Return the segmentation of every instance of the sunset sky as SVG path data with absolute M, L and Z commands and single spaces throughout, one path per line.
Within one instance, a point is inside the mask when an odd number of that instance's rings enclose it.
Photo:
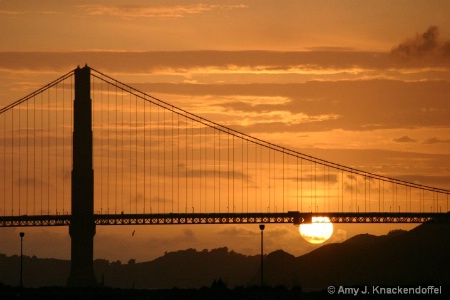
M 17 100 L 80 65 L 88 65 L 108 75 L 169 103 L 242 132 L 290 149 L 355 168 L 422 184 L 450 190 L 450 2 L 442 0 L 342 1 L 175 1 L 79 1 L 0 1 L 0 108 Z M 132 258 L 142 261 L 156 258 L 165 252 L 189 248 L 200 250 L 225 246 L 234 251 L 253 255 L 259 252 L 259 230 L 257 225 L 213 225 L 209 226 L 186 226 L 98 227 L 95 239 L 95 257 L 125 262 Z M 0 252 L 10 255 L 19 253 L 19 231 L 26 231 L 24 254 L 42 257 L 70 258 L 70 240 L 67 228 L 1 228 L 0 233 Z M 266 225 L 266 252 L 282 249 L 295 255 L 300 255 L 318 247 L 303 240 L 293 225 Z M 330 242 L 339 242 L 361 233 L 385 234 L 391 229 L 415 227 L 407 225 L 336 225 Z

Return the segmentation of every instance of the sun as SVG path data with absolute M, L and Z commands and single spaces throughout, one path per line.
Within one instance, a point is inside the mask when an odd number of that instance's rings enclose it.
M 299 230 L 302 237 L 307 241 L 313 244 L 320 244 L 324 242 L 330 238 L 333 232 L 333 225 L 328 217 L 312 217 L 312 223 L 304 223 L 299 226 Z

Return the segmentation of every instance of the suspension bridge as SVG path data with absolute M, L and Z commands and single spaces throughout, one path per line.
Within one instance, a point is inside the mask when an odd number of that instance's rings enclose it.
M 328 216 L 333 223 L 420 223 L 430 221 L 449 221 L 449 190 L 396 179 L 346 166 L 307 155 L 245 134 L 179 108 L 116 80 L 88 66 L 71 71 L 27 96 L 0 109 L 0 174 L 0 227 L 43 226 L 68 226 L 72 241 L 72 261 L 69 285 L 95 285 L 93 269 L 93 240 L 96 225 L 159 225 L 253 223 L 291 223 L 297 225 L 311 220 L 313 216 Z

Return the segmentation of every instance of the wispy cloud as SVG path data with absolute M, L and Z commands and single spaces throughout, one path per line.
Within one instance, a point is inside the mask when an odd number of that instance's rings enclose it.
M 228 227 L 220 229 L 218 232 L 219 235 L 234 236 L 247 236 L 254 237 L 257 232 L 254 230 L 250 230 L 245 227 L 236 225 L 233 225 Z
M 15 11 L 11 10 L 0 10 L 0 15 L 9 15 L 11 16 L 23 14 L 24 12 Z
M 231 9 L 244 8 L 244 5 L 222 5 L 200 4 L 192 4 L 188 5 L 157 6 L 146 6 L 124 5 L 120 6 L 114 5 L 81 5 L 78 7 L 89 15 L 98 16 L 102 15 L 107 16 L 117 17 L 125 19 L 146 18 L 182 18 L 190 15 L 194 15 L 216 10 L 227 10 Z
M 199 76 L 241 76 L 251 75 L 259 81 L 270 76 L 283 76 L 290 81 L 299 82 L 299 78 L 314 80 L 327 80 L 389 78 L 402 78 L 406 77 L 415 80 L 434 74 L 432 78 L 449 78 L 449 67 L 444 64 L 425 67 L 412 64 L 405 64 L 400 66 L 385 53 L 360 52 L 306 51 L 281 52 L 267 51 L 151 51 L 141 52 L 99 51 L 53 52 L 0 52 L 0 70 L 19 72 L 24 70 L 28 71 L 63 71 L 87 63 L 91 66 L 105 72 L 119 74 L 152 74 L 172 76 L 183 76 L 187 79 L 192 80 Z
M 418 141 L 414 139 L 413 139 L 408 136 L 404 136 L 397 138 L 393 139 L 394 142 L 403 143 L 412 143 Z
M 431 137 L 433 138 L 428 139 L 422 143 L 427 144 L 431 144 L 446 143 L 450 143 L 450 140 L 448 139 L 440 139 L 435 137 Z

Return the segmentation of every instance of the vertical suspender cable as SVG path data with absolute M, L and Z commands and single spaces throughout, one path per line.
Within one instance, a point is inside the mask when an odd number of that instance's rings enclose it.
M 194 213 L 194 145 L 194 122 L 195 121 L 191 120 L 191 162 L 191 202 L 193 211 Z
M 344 212 L 344 172 L 345 171 L 341 170 L 341 191 L 342 197 L 341 195 L 342 208 L 342 212 Z
M 103 87 L 103 80 L 99 80 L 100 82 L 100 102 L 98 106 L 99 112 L 99 118 L 98 122 L 100 126 L 98 126 L 98 138 L 100 141 L 100 167 L 99 165 L 100 173 L 100 212 L 103 213 L 103 195 L 104 177 L 103 166 L 104 166 L 103 139 L 103 131 L 101 127 L 103 123 L 103 92 L 104 94 Z M 109 215 L 109 206 L 107 210 L 107 211 Z M 94 98 L 94 103 L 96 102 Z
M 199 189 L 199 197 L 200 209 L 199 211 L 201 214 L 202 210 L 202 194 L 203 188 L 202 184 L 203 184 L 202 178 L 203 172 L 202 148 L 202 131 L 200 126 L 199 128 L 199 136 L 200 140 L 199 155 L 200 156 L 199 161 L 200 159 L 199 164 L 200 167 L 199 172 L 199 178 L 200 176 L 199 182 L 200 180 Z
M 204 197 L 205 205 L 204 204 L 205 212 L 206 214 L 207 210 L 207 199 L 209 198 L 207 194 L 207 185 L 208 187 L 207 180 L 207 171 L 209 167 L 208 161 L 207 150 L 207 146 L 206 148 L 207 142 L 207 132 L 208 126 L 204 126 L 204 140 L 205 144 L 204 151 L 204 160 L 205 158 L 204 165 Z
M 121 213 L 125 212 L 124 211 L 123 203 L 124 199 L 124 171 L 125 173 L 124 164 L 124 151 L 125 153 L 124 144 L 124 139 L 125 135 L 124 130 L 125 132 L 124 123 L 124 117 L 125 113 L 124 108 L 124 93 L 122 89 L 121 91 L 121 140 L 120 138 L 121 144 L 121 172 L 120 170 L 121 178 Z
M 324 189 L 323 194 L 323 211 L 326 211 L 326 199 L 330 200 L 329 199 L 328 182 L 328 176 L 327 172 L 326 165 L 323 165 L 324 168 L 323 169 L 322 188 Z
M 364 176 L 364 194 L 365 192 L 364 201 L 364 209 L 366 213 L 367 211 L 367 189 L 366 182 L 367 178 L 368 177 Z
M 246 186 L 247 188 L 247 214 L 249 211 L 249 178 L 250 180 L 249 171 L 249 141 L 247 140 L 246 146 L 247 162 L 246 160 L 247 174 Z
M 157 213 L 160 213 L 159 207 L 160 197 L 160 163 L 161 165 L 160 156 L 160 108 L 158 104 L 157 109 L 157 134 L 156 139 L 158 140 L 157 143 L 157 172 L 157 198 Z
M 369 213 L 371 210 L 370 206 L 371 200 L 371 179 L 369 176 L 369 180 L 368 183 L 369 187 L 368 192 L 369 190 L 368 197 L 368 209 Z
M 230 144 L 229 140 L 230 136 L 229 131 L 227 133 L 227 204 L 228 214 L 230 210 Z
M 43 93 L 41 93 L 41 142 L 40 165 L 40 178 L 44 179 L 43 178 L 44 174 L 43 172 L 44 166 L 43 168 L 44 160 L 44 155 L 43 151 L 44 147 L 44 125 L 43 121 L 44 117 L 44 107 Z M 44 195 L 43 191 L 44 187 L 43 184 L 44 184 L 42 179 L 40 185 L 41 187 L 40 192 L 41 190 L 40 204 L 41 216 L 43 213 L 43 201 Z
M 276 212 L 277 210 L 277 206 L 276 202 L 277 198 L 276 189 L 276 151 L 274 148 L 273 154 L 274 152 L 273 159 L 273 211 Z
M 313 212 L 313 206 L 312 202 L 313 198 L 313 189 L 314 191 L 313 184 L 313 165 L 311 161 L 310 164 L 311 162 L 310 179 L 311 184 L 310 189 L 310 203 L 309 208 L 310 212 Z
M 241 176 L 241 212 L 244 212 L 244 140 L 245 139 L 241 138 L 241 166 L 242 171 Z
M 174 123 L 174 114 L 172 111 L 171 116 L 171 157 L 172 161 L 171 163 L 172 167 L 171 176 L 171 181 L 172 185 L 171 190 L 172 191 L 171 200 L 172 207 L 171 211 L 173 214 L 174 210 Z
M 215 190 L 216 184 L 216 151 L 215 134 L 216 130 L 213 128 L 213 166 L 213 197 L 214 206 L 213 208 L 215 214 L 216 210 L 215 207 L 216 203 L 216 188 Z
M 33 176 L 35 179 L 33 183 L 34 190 L 33 191 L 33 202 L 34 200 L 33 209 L 33 215 L 36 215 L 36 199 L 38 198 L 39 194 L 37 191 L 37 187 L 36 178 L 38 178 L 37 171 L 37 164 L 36 162 L 38 161 L 37 156 L 36 148 L 37 141 L 36 141 L 42 133 L 42 131 L 37 129 L 36 126 L 36 98 L 37 97 L 33 96 L 33 112 L 34 116 L 33 121 L 34 134 L 33 139 L 34 140 L 33 147 L 33 158 L 34 156 L 33 162 L 34 160 L 33 167 L 34 171 L 33 172 Z M 6 206 L 5 209 L 6 211 Z
M 178 138 L 178 145 L 177 149 L 178 159 L 178 165 L 177 169 L 178 173 L 178 198 L 177 196 L 178 211 L 176 212 L 180 213 L 180 162 L 181 164 L 180 159 L 180 114 L 177 114 L 178 121 L 177 125 L 178 135 L 177 140 Z
M 29 100 L 27 100 L 26 105 L 26 150 L 26 175 L 28 179 L 29 173 L 28 175 L 29 169 L 29 163 L 28 165 L 29 159 Z M 26 201 L 25 212 L 28 216 L 28 195 L 29 185 L 27 181 L 26 188 Z
M 118 193 L 118 172 L 119 174 L 118 165 L 118 115 L 118 109 L 119 111 L 118 104 L 118 92 L 117 87 L 116 85 L 115 92 L 115 183 L 114 188 L 115 186 L 115 191 L 114 195 L 115 195 L 114 199 L 115 203 L 115 208 L 116 212 L 118 207 L 117 203 Z
M 138 124 L 138 99 L 136 95 L 135 98 L 135 213 L 139 212 L 138 211 Z
M 19 204 L 18 211 L 19 215 L 21 215 L 21 189 L 20 185 L 21 165 L 21 121 L 21 109 L 19 105 L 18 110 L 18 156 L 18 178 L 19 186 L 17 190 L 18 190 L 18 206 Z
M 58 163 L 58 154 L 59 156 L 58 149 L 58 101 L 59 103 L 58 94 L 58 83 L 55 87 L 56 92 L 55 103 L 55 193 L 56 191 L 55 197 L 55 201 L 56 205 L 55 209 L 57 215 L 58 213 Z
M 50 151 L 50 135 L 51 137 L 50 130 L 50 124 L 51 116 L 50 112 L 51 104 L 50 106 L 51 100 L 50 90 L 48 93 L 48 110 L 47 131 L 47 214 L 50 214 L 50 164 L 50 156 L 51 158 Z
M 350 172 L 350 193 L 351 191 L 350 200 L 350 205 L 349 210 L 350 212 L 353 204 L 353 183 L 354 177 L 352 172 Z
M 233 210 L 233 214 L 235 211 L 235 147 L 234 149 L 235 143 L 235 138 L 233 134 L 232 139 L 232 146 L 233 150 L 232 155 L 232 192 Z
M 106 181 L 106 194 L 105 201 L 107 201 L 107 206 L 109 211 L 110 205 L 110 192 L 111 188 L 110 183 L 110 173 L 111 175 L 110 168 L 111 163 L 110 158 L 110 106 L 110 85 L 108 82 L 107 86 L 108 88 L 106 98 L 107 103 L 106 108 L 107 117 L 106 118 L 106 128 L 107 132 L 106 137 L 107 164 Z M 117 213 L 117 207 L 114 208 L 115 213 Z
M 317 167 L 317 163 L 315 161 L 314 163 L 314 211 L 317 212 L 317 170 L 316 172 Z
M 65 167 L 66 165 L 65 160 L 66 162 L 65 155 L 65 127 L 65 111 L 66 107 L 65 92 L 65 82 L 64 80 L 62 91 L 63 89 L 63 93 L 62 122 L 63 133 L 62 136 L 62 155 L 63 157 L 62 162 L 63 160 L 62 177 L 63 181 L 62 186 L 62 215 L 66 214 L 65 213 L 65 182 L 66 184 L 65 175 Z
M 162 109 L 163 113 L 163 175 L 163 200 L 162 198 L 163 204 L 163 211 L 165 214 L 165 210 L 166 192 L 166 132 L 165 134 L 166 129 L 165 110 L 164 108 Z
M 188 119 L 186 115 L 185 117 L 185 213 L 187 213 L 188 201 Z
M 150 213 L 152 213 L 152 193 L 153 189 L 152 188 L 153 179 L 152 172 L 153 174 L 152 165 L 152 140 L 152 102 L 150 102 L 149 105 L 149 129 L 150 149 L 149 151 L 150 155 L 149 167 L 150 171 L 150 188 L 149 203 Z
M 14 201 L 13 203 L 14 195 L 14 149 L 14 141 L 13 137 L 14 133 L 14 114 L 15 108 L 14 108 L 10 110 L 12 115 L 11 120 L 11 205 L 12 215 L 14 215 Z
M 259 201 L 259 207 L 260 205 L 259 211 L 263 211 L 264 203 L 264 202 L 266 195 L 264 192 L 264 188 L 265 186 L 264 181 L 265 175 L 264 177 L 265 171 L 265 166 L 263 160 L 265 147 L 260 145 L 259 146 Z
M 286 158 L 287 170 L 287 178 L 286 185 L 287 193 L 286 191 L 287 196 L 287 200 L 286 203 L 287 207 L 285 211 L 284 209 L 283 212 L 288 211 L 289 211 L 290 208 L 289 205 L 291 201 L 290 194 L 291 189 L 290 188 L 289 174 L 290 172 L 290 165 L 289 160 L 290 156 L 289 154 Z
M 177 176 L 178 180 L 177 181 L 178 185 L 177 192 L 178 193 L 177 202 L 178 209 L 177 210 L 178 214 L 180 211 L 180 162 L 180 119 L 179 120 L 180 115 L 178 113 L 177 116 L 177 121 L 178 119 L 177 126 L 177 145 L 178 143 L 177 152 L 178 157 L 177 164 Z
M 6 215 L 6 132 L 7 134 L 6 127 L 6 116 L 2 114 L 1 116 L 3 119 L 3 128 L 5 129 L 3 132 L 3 148 L 2 146 L 3 152 L 3 177 L 3 213 L 5 217 Z M 37 177 L 35 176 L 34 176 L 35 178 Z
M 359 212 L 358 199 L 358 175 L 359 174 L 355 173 L 355 211 L 358 212 Z
M 285 156 L 284 149 L 283 147 L 282 158 L 282 177 L 283 175 L 282 182 L 282 212 L 284 212 L 285 194 Z
M 257 153 L 257 145 L 258 144 L 254 143 L 255 148 L 255 152 L 254 159 L 255 157 L 254 164 L 255 182 L 255 211 L 257 206 L 258 201 L 257 189 L 258 177 L 257 170 L 258 166 Z
M 147 127 L 146 118 L 146 107 L 147 103 L 144 101 L 143 104 L 143 212 L 145 215 L 146 211 L 146 187 L 147 183 L 146 178 L 146 159 L 147 155 L 146 146 L 146 125 Z M 144 99 L 146 101 L 145 97 L 144 95 Z
M 378 200 L 379 212 L 381 212 L 381 182 L 379 178 L 378 180 Z
M 268 212 L 270 212 L 271 198 L 271 148 L 268 148 L 269 156 L 268 154 L 269 158 L 268 160 L 269 162 L 269 182 L 268 187 L 269 191 L 268 195 L 269 193 L 269 199 Z
M 73 72 L 71 78 L 70 84 L 71 83 L 70 91 L 71 91 L 70 103 L 72 104 L 72 102 L 75 98 L 74 79 L 75 77 Z M 70 132 L 71 134 L 73 131 L 73 126 L 74 128 L 73 121 L 73 114 L 72 116 L 73 111 L 73 107 L 74 106 L 70 105 L 71 109 L 69 110 Z M 70 151 L 71 149 L 70 154 L 72 151 L 73 143 L 73 139 L 69 139 Z M 70 161 L 72 161 L 72 156 L 70 156 Z M 70 194 L 70 190 L 69 188 L 69 192 Z M 92 79 L 93 81 L 93 78 Z
M 303 212 L 303 160 L 301 157 L 300 162 L 300 211 Z
M 221 142 L 220 144 L 221 136 L 221 132 L 219 129 L 218 134 L 218 140 L 219 160 L 219 170 L 218 172 L 219 176 L 218 181 L 219 179 L 219 187 L 218 200 L 218 204 L 219 214 L 221 211 L 220 206 L 221 208 L 221 163 L 222 165 L 221 156 Z

